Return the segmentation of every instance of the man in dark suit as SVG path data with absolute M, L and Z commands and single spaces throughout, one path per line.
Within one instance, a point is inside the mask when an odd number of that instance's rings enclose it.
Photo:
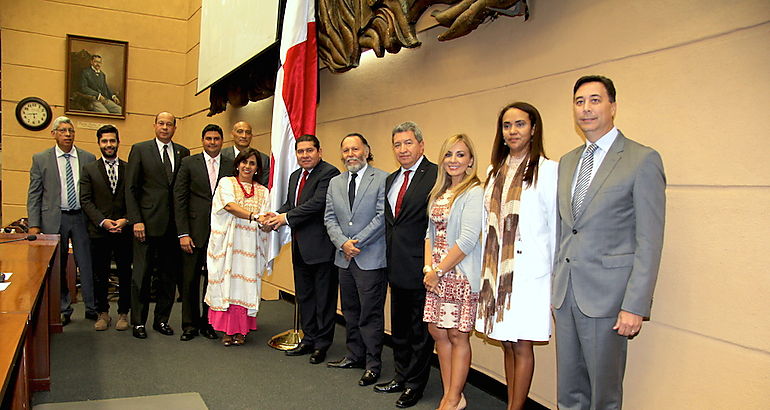
M 94 327 L 97 331 L 106 330 L 110 325 L 108 290 L 111 257 L 114 256 L 118 273 L 119 296 L 116 329 L 120 331 L 127 330 L 129 326 L 128 315 L 130 308 L 132 232 L 128 223 L 125 196 L 126 162 L 118 158 L 119 138 L 118 129 L 111 125 L 105 125 L 97 130 L 96 135 L 102 158 L 86 165 L 80 178 L 81 205 L 89 220 L 88 230 L 91 241 L 91 253 L 94 271 L 94 290 L 96 305 L 99 315 Z
M 82 70 L 80 78 L 80 92 L 88 96 L 92 99 L 91 110 L 102 113 L 121 114 L 122 110 L 118 96 L 110 90 L 106 80 L 106 74 L 101 70 L 102 62 L 102 57 L 96 54 L 91 56 L 90 66 Z
M 339 360 L 330 362 L 326 365 L 333 368 L 367 368 L 358 383 L 361 387 L 371 385 L 378 380 L 382 366 L 381 355 L 384 332 L 384 303 L 387 290 L 384 227 L 385 180 L 388 174 L 367 164 L 373 160 L 369 145 L 361 134 L 353 133 L 345 137 L 341 144 L 342 158 L 347 171 L 331 179 L 327 193 L 324 220 L 328 234 L 336 249 L 335 264 L 338 268 L 342 310 L 346 321 L 347 355 Z
M 423 278 L 425 232 L 428 224 L 427 207 L 429 194 L 437 178 L 437 165 L 425 159 L 423 136 L 418 126 L 412 122 L 404 122 L 393 129 L 392 140 L 394 153 L 401 167 L 387 177 L 386 184 L 385 218 L 388 270 L 388 277 L 391 293 L 391 327 L 395 368 L 395 376 L 390 382 L 376 385 L 374 391 L 384 393 L 403 392 L 396 402 L 397 407 L 404 408 L 414 406 L 421 398 L 430 373 L 430 358 L 433 351 L 434 343 L 428 332 L 427 324 L 422 320 L 426 294 Z
M 242 151 L 250 147 L 253 136 L 252 127 L 248 122 L 242 121 L 238 121 L 233 126 L 231 133 L 233 138 L 234 146 L 231 148 L 227 148 L 226 151 L 231 151 L 233 155 L 231 156 L 234 158 Z M 257 150 L 262 166 L 263 171 L 257 182 L 266 187 L 268 186 L 270 174 L 270 156 Z
M 148 317 L 151 276 L 154 268 L 157 268 L 156 297 L 157 302 L 155 307 L 153 329 L 165 335 L 173 335 L 173 329 L 169 326 L 168 321 L 174 301 L 176 279 L 179 275 L 180 251 L 174 215 L 173 192 L 173 185 L 183 158 L 189 156 L 189 150 L 183 146 L 172 142 L 176 127 L 176 118 L 168 112 L 162 112 L 155 117 L 154 128 L 156 138 L 135 144 L 130 152 L 127 169 L 126 198 L 129 220 L 133 225 L 134 240 L 133 249 L 133 259 L 131 321 L 134 336 L 142 339 L 147 337 L 145 326 Z
M 327 350 L 333 341 L 337 300 L 337 273 L 333 263 L 335 248 L 329 238 L 324 225 L 324 215 L 327 191 L 331 178 L 341 174 L 337 168 L 322 160 L 322 152 L 318 138 L 312 135 L 302 135 L 295 141 L 295 153 L 300 167 L 290 175 L 286 201 L 268 221 L 267 225 L 274 229 L 286 224 L 292 229 L 292 259 L 296 296 L 299 304 L 301 321 L 304 337 L 299 346 L 285 353 L 289 356 L 297 356 L 311 353 L 310 364 L 318 364 L 325 360 Z
M 204 302 L 201 293 L 201 280 L 204 280 L 204 295 L 207 281 L 206 264 L 207 248 L 210 229 L 210 219 L 212 200 L 219 179 L 226 176 L 232 176 L 234 171 L 233 158 L 222 151 L 223 131 L 217 124 L 207 124 L 202 131 L 203 152 L 183 159 L 174 186 L 174 200 L 176 227 L 182 254 L 182 323 L 183 333 L 179 340 L 188 341 L 200 334 L 209 339 L 217 339 L 216 333 L 208 322 L 208 307 Z
M 665 177 L 661 157 L 656 151 L 626 138 L 614 125 L 616 106 L 616 90 L 611 80 L 602 76 L 585 76 L 578 80 L 573 89 L 573 102 L 575 121 L 587 140 L 585 144 L 564 155 L 559 162 L 558 203 L 560 220 L 552 295 L 556 328 L 558 383 L 558 403 L 560 409 L 617 409 L 622 407 L 622 387 L 626 361 L 628 339 L 638 334 L 644 317 L 649 316 L 662 250 L 665 213 Z
M 74 147 L 75 127 L 68 117 L 59 117 L 54 120 L 51 132 L 56 141 L 56 145 L 33 156 L 30 177 L 27 206 L 30 230 L 29 234 L 59 234 L 61 242 L 61 303 L 62 325 L 68 325 L 73 311 L 66 278 L 69 243 L 71 238 L 75 261 L 80 271 L 81 291 L 86 310 L 85 317 L 96 321 L 98 314 L 94 301 L 92 263 L 89 247 L 90 243 L 87 230 L 87 220 L 80 207 L 79 180 L 83 166 L 95 160 L 95 156 L 87 151 Z

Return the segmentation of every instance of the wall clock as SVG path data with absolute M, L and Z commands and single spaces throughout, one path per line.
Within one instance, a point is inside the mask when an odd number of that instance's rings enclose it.
M 42 99 L 35 97 L 28 97 L 21 100 L 16 107 L 16 117 L 19 123 L 24 127 L 33 131 L 38 131 L 46 128 L 51 123 L 52 117 L 52 112 L 50 106 Z

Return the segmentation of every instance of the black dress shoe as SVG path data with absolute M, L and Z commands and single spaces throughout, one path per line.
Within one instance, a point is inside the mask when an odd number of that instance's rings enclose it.
M 321 363 L 325 360 L 326 356 L 326 350 L 317 349 L 312 352 L 312 353 L 309 359 L 309 363 L 312 364 L 317 364 Z
M 363 361 L 355 361 L 350 359 L 344 356 L 343 358 L 337 361 L 332 361 L 327 363 L 327 367 L 334 368 L 350 369 L 351 368 L 363 368 L 364 366 Z
M 136 338 L 142 339 L 146 339 L 147 337 L 147 333 L 145 327 L 146 326 L 141 325 L 139 326 L 134 326 L 133 329 L 133 336 Z
M 153 329 L 164 335 L 170 336 L 174 334 L 174 332 L 172 328 L 165 322 L 161 322 L 157 323 L 153 323 Z
M 94 320 L 94 321 L 98 320 L 98 312 L 88 311 L 85 314 L 85 318 L 90 320 Z
M 298 346 L 292 349 L 285 351 L 285 355 L 288 356 L 299 356 L 311 353 L 313 350 L 313 346 L 309 344 L 305 343 L 300 343 Z
M 214 329 L 209 327 L 210 328 L 205 328 L 200 331 L 200 334 L 204 337 L 208 339 L 214 340 L 218 339 L 218 335 Z
M 61 319 L 62 325 L 63 326 L 64 326 L 68 325 L 71 321 L 71 315 L 63 314 Z
M 361 378 L 358 382 L 359 386 L 366 386 L 370 385 L 374 383 L 378 380 L 379 376 L 379 374 L 371 370 L 366 370 Z
M 423 394 L 415 389 L 407 388 L 401 395 L 396 402 L 396 407 L 402 408 L 406 408 L 414 406 L 421 399 Z
M 401 392 L 405 390 L 405 385 L 395 380 L 388 381 L 390 382 L 375 385 L 373 389 L 375 392 L 384 393 L 390 393 Z
M 180 340 L 183 341 L 187 341 L 191 340 L 199 334 L 197 329 L 186 329 L 188 330 L 184 330 L 182 335 L 180 336 Z

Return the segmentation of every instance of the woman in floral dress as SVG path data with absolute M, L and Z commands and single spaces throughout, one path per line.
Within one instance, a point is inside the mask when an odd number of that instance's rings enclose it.
M 471 363 L 470 333 L 474 327 L 480 282 L 481 251 L 480 234 L 482 225 L 483 191 L 476 173 L 475 151 L 472 143 L 466 135 L 460 134 L 447 138 L 440 151 L 441 167 L 429 201 L 429 222 L 425 250 L 424 282 L 427 293 L 423 320 L 429 323 L 429 331 L 436 342 L 443 388 L 443 397 L 438 407 L 442 410 L 466 408 L 466 401 L 462 393 Z

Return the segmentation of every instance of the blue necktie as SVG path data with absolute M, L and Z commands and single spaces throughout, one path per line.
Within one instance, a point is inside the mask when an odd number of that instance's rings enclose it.
M 64 155 L 66 165 L 65 168 L 66 188 L 67 192 L 67 203 L 69 210 L 74 210 L 78 208 L 78 203 L 74 180 L 74 176 L 70 159 L 72 155 L 66 152 Z

